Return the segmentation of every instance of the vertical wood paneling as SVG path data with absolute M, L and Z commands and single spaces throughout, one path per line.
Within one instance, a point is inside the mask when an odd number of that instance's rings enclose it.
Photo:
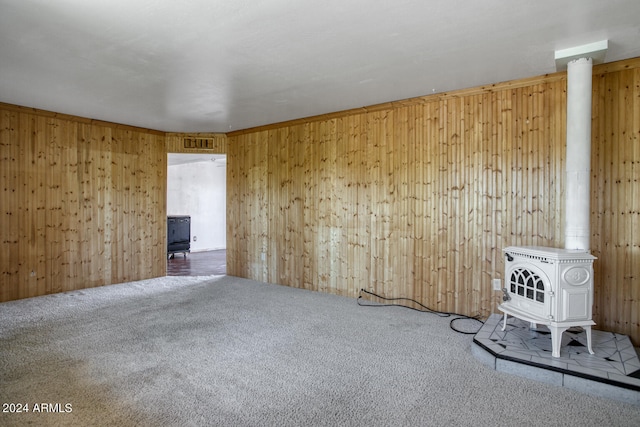
M 639 68 L 597 75 L 594 76 L 594 95 L 592 139 L 594 157 L 592 162 L 593 178 L 592 206 L 594 213 L 591 220 L 593 252 L 598 258 L 594 267 L 596 284 L 594 309 L 596 322 L 602 328 L 628 334 L 637 339 L 640 322 L 638 296 L 640 292 L 638 267 L 640 260 L 638 237 L 640 230 L 638 196 L 640 189 L 637 166 L 640 159 L 640 118 L 640 77 Z
M 148 206 L 145 210 L 147 226 L 146 230 L 150 233 L 147 241 L 154 244 L 144 243 L 148 249 L 146 263 L 143 263 L 149 268 L 144 275 L 149 278 L 166 275 L 166 258 L 167 250 L 166 221 L 167 189 L 167 152 L 157 148 L 165 145 L 165 137 L 160 134 L 145 134 L 149 139 L 145 147 L 145 157 L 148 161 L 147 166 L 143 164 L 146 180 L 145 194 Z M 157 262 L 162 258 L 163 262 Z
M 35 116 L 21 116 L 19 122 L 20 130 L 19 134 L 24 142 L 19 151 L 22 180 L 18 191 L 20 191 L 19 206 L 19 253 L 20 260 L 29 260 L 19 264 L 19 277 L 25 285 L 20 289 L 19 297 L 23 298 L 32 295 L 39 295 L 44 293 L 43 287 L 45 270 L 44 265 L 44 218 L 44 156 L 43 133 L 39 125 L 41 120 Z
M 105 165 L 102 156 L 102 150 L 109 151 L 109 146 L 111 139 L 110 129 L 81 123 L 78 127 L 78 168 L 79 192 L 82 196 L 79 205 L 80 210 L 78 220 L 79 238 L 79 252 L 87 255 L 78 257 L 82 260 L 80 275 L 87 283 L 87 287 L 94 287 L 109 281 L 110 277 L 103 277 L 111 268 L 105 264 L 93 264 L 92 260 L 99 259 L 105 255 L 105 230 L 107 226 L 105 222 L 103 195 L 106 191 L 108 176 L 111 164 Z M 78 282 L 77 286 L 85 286 Z
M 312 137 L 311 132 L 311 124 L 296 127 L 300 133 L 301 144 L 299 149 L 302 153 L 302 163 L 304 168 L 302 180 L 305 192 L 301 195 L 302 199 L 301 203 L 302 207 L 304 228 L 302 232 L 302 249 L 303 259 L 298 261 L 303 265 L 303 282 L 302 286 L 306 289 L 318 289 L 318 260 L 316 256 L 317 220 L 316 216 L 317 188 L 316 181 L 312 171 L 315 172 L 315 167 L 314 160 L 317 157 L 315 153 L 316 145 L 310 143 Z M 300 248 L 297 249 L 299 254 Z
M 247 183 L 246 174 L 247 172 L 245 163 L 240 161 L 245 153 L 247 144 L 244 144 L 236 150 L 231 150 L 227 155 L 227 190 L 226 195 L 227 216 L 226 220 L 227 226 L 226 250 L 227 264 L 227 274 L 242 277 L 248 277 L 248 272 L 241 267 L 248 265 L 249 261 L 246 255 L 247 245 L 244 238 L 242 225 L 246 219 L 243 216 L 243 210 L 249 203 L 232 203 L 233 200 L 238 200 L 244 192 Z M 234 183 L 234 185 L 229 185 L 229 183 Z M 230 243 L 235 241 L 235 245 Z
M 445 259 L 445 255 L 439 254 L 440 217 L 441 213 L 440 203 L 443 199 L 440 195 L 440 182 L 438 176 L 442 167 L 440 164 L 442 159 L 440 152 L 441 141 L 440 128 L 440 117 L 445 106 L 444 102 L 432 102 L 425 105 L 424 117 L 427 125 L 424 143 L 427 149 L 422 151 L 424 161 L 426 189 L 421 200 L 428 226 L 425 230 L 423 243 L 427 266 L 424 270 L 426 274 L 422 284 L 424 289 L 422 301 L 428 301 L 433 309 L 440 309 L 444 307 L 438 296 L 438 291 L 441 281 L 439 276 L 446 266 L 441 266 L 441 262 Z
M 78 221 L 75 210 L 70 207 L 77 205 L 77 199 L 69 201 L 77 191 L 77 180 L 69 181 L 69 177 L 75 177 L 77 170 L 76 127 L 65 126 L 64 121 L 47 117 L 46 122 L 47 160 L 46 175 L 47 188 L 46 201 L 47 209 L 45 250 L 46 254 L 46 293 L 55 293 L 68 290 L 67 285 L 77 272 L 73 267 L 79 258 L 79 250 L 77 237 Z
M 412 202 L 409 182 L 415 182 L 415 168 L 410 156 L 410 151 L 415 145 L 414 139 L 415 133 L 415 106 L 401 108 L 394 112 L 393 141 L 393 158 L 391 174 L 393 185 L 393 191 L 395 195 L 395 202 L 392 206 L 391 221 L 393 231 L 391 235 L 392 246 L 389 250 L 393 256 L 393 274 L 391 278 L 391 288 L 394 295 L 405 295 L 413 293 L 414 286 L 415 268 L 414 256 L 415 252 L 414 244 L 415 240 L 411 227 L 412 219 L 410 212 L 415 210 Z
M 48 141 L 47 157 L 47 167 L 45 168 L 47 188 L 45 197 L 48 202 L 48 208 L 46 213 L 45 234 L 48 238 L 45 244 L 45 251 L 46 265 L 45 278 L 47 282 L 45 293 L 62 292 L 63 277 L 61 273 L 62 252 L 58 250 L 61 246 L 59 230 L 62 226 L 63 199 L 62 194 L 62 175 L 56 172 L 62 161 L 63 148 L 62 143 L 66 136 L 59 134 L 60 125 L 55 119 L 47 118 L 44 130 L 46 134 L 45 140 Z
M 629 218 L 630 216 L 630 260 L 631 270 L 629 279 L 631 286 L 631 291 L 628 297 L 631 304 L 631 314 L 629 318 L 629 323 L 624 332 L 634 337 L 638 337 L 638 330 L 640 330 L 640 229 L 640 67 L 633 70 L 632 113 L 631 118 L 627 124 L 631 126 L 631 143 L 633 147 L 630 156 L 631 169 L 627 185 L 631 188 L 630 207 Z M 636 338 L 636 346 L 640 339 Z
M 499 247 L 500 231 L 499 233 L 500 219 L 499 215 L 502 201 L 500 195 L 502 191 L 501 165 L 498 161 L 497 153 L 501 152 L 498 143 L 498 130 L 499 104 L 497 96 L 486 93 L 482 95 L 481 121 L 482 125 L 482 158 L 481 163 L 482 171 L 476 187 L 481 199 L 478 206 L 479 212 L 482 218 L 480 241 L 484 243 L 479 246 L 483 272 L 476 279 L 480 282 L 473 288 L 478 295 L 477 306 L 482 308 L 482 315 L 486 315 L 488 308 L 493 306 L 493 297 L 490 293 L 480 292 L 484 283 L 491 283 L 493 266 L 498 265 L 501 258 Z M 498 278 L 503 276 L 495 274 Z
M 405 162 L 412 168 L 412 173 L 407 176 L 403 185 L 408 204 L 405 219 L 411 247 L 407 248 L 403 255 L 406 259 L 406 265 L 411 265 L 411 286 L 415 289 L 414 293 L 416 300 L 423 300 L 425 290 L 423 286 L 427 273 L 426 257 L 428 250 L 423 243 L 425 234 L 428 229 L 428 217 L 423 208 L 423 200 L 427 191 L 423 150 L 426 130 L 422 105 L 416 105 L 409 108 L 409 114 L 407 120 L 407 149 Z M 402 127 L 396 127 L 396 134 L 402 133 Z M 403 295 L 410 294 L 404 291 Z
M 286 252 L 286 210 L 289 204 L 286 195 L 288 185 L 286 181 L 288 173 L 288 157 L 287 152 L 289 147 L 286 135 L 288 129 L 276 129 L 268 132 L 266 174 L 266 185 L 265 189 L 271 193 L 266 195 L 271 202 L 266 204 L 267 210 L 266 221 L 269 234 L 274 233 L 278 235 L 279 239 L 270 239 L 266 241 L 267 268 L 266 272 L 267 281 L 278 283 L 289 284 L 288 278 L 280 276 L 283 263 L 283 257 Z M 281 140 L 284 144 L 278 144 Z
M 337 131 L 343 136 L 341 140 L 344 147 L 344 160 L 338 164 L 343 168 L 340 173 L 344 176 L 343 188 L 344 210 L 345 208 L 344 226 L 346 242 L 346 286 L 345 291 L 350 295 L 356 295 L 360 289 L 370 289 L 370 276 L 368 260 L 369 244 L 367 232 L 368 228 L 369 211 L 368 203 L 364 197 L 364 183 L 357 179 L 365 174 L 367 161 L 366 157 L 365 142 L 362 138 L 363 130 L 363 115 L 357 114 L 340 119 L 341 126 Z
M 82 277 L 81 266 L 84 259 L 81 249 L 81 232 L 82 228 L 81 217 L 81 205 L 82 195 L 79 177 L 81 172 L 81 168 L 79 160 L 80 156 L 78 144 L 78 126 L 71 126 L 63 121 L 60 125 L 70 130 L 68 137 L 63 143 L 62 162 L 55 173 L 60 174 L 62 183 L 63 210 L 62 221 L 62 227 L 55 240 L 60 242 L 61 247 L 56 249 L 52 248 L 54 252 L 62 252 L 62 272 L 63 280 L 60 285 L 63 291 L 72 290 L 82 286 L 77 279 Z
M 120 188 L 125 192 L 130 191 L 125 178 L 127 173 L 126 164 L 125 142 L 122 135 L 114 135 L 111 139 L 112 160 L 110 169 L 112 178 L 111 184 L 113 189 Z M 118 200 L 114 202 L 112 209 L 119 209 L 119 215 L 114 215 L 112 225 L 112 252 L 117 249 L 118 242 L 125 241 L 127 238 L 125 231 L 130 215 L 131 207 L 129 201 L 129 197 L 122 195 Z M 113 278 L 116 282 L 125 280 L 124 262 L 131 258 L 131 248 L 128 244 L 118 252 L 110 259 L 111 263 L 111 271 Z
M 19 126 L 17 113 L 12 111 L 0 110 L 0 177 L 1 181 L 0 190 L 2 197 L 2 203 L 0 203 L 0 212 L 2 224 L 0 228 L 0 239 L 3 249 L 0 253 L 0 260 L 2 267 L 0 279 L 4 285 L 0 286 L 0 300 L 5 301 L 19 298 L 18 287 L 10 284 L 18 283 L 20 279 L 18 278 L 20 261 L 19 254 L 19 220 L 20 216 L 17 207 L 19 203 L 21 174 L 19 163 L 20 159 L 19 146 L 14 141 L 18 139 Z
M 3 104 L 0 108 L 0 170 L 2 193 L 0 239 L 3 249 L 0 261 L 0 301 L 22 298 L 165 275 L 165 246 L 166 153 L 164 135 L 159 133 L 32 110 Z
M 502 248 L 509 245 L 538 245 L 563 247 L 565 134 L 566 130 L 566 74 L 558 74 L 525 81 L 411 100 L 365 111 L 360 110 L 228 135 L 230 198 L 228 202 L 234 237 L 228 243 L 230 273 L 355 297 L 362 287 L 390 297 L 412 297 L 435 309 L 485 316 L 495 311 L 500 296 L 491 290 L 491 278 L 503 278 Z M 593 253 L 597 256 L 594 316 L 599 328 L 629 334 L 639 344 L 640 242 L 640 185 L 638 181 L 640 118 L 639 60 L 631 67 L 614 67 L 594 76 L 593 162 Z M 263 262 L 256 247 L 268 247 L 269 252 L 279 253 L 282 262 L 273 262 L 270 253 Z M 255 187 L 255 191 L 238 190 Z

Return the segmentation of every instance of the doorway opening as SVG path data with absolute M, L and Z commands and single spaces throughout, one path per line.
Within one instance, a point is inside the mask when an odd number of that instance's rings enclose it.
M 168 153 L 167 189 L 167 216 L 179 216 L 188 217 L 190 222 L 190 238 L 188 251 L 167 258 L 167 276 L 193 276 L 222 275 L 226 273 L 226 154 L 200 154 Z

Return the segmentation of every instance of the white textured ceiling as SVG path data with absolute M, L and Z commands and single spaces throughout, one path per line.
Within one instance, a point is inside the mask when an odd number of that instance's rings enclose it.
M 554 51 L 606 39 L 610 41 L 605 62 L 640 56 L 640 0 L 188 0 L 0 0 L 0 102 L 20 105 L 159 130 L 179 132 L 224 132 L 385 102 L 555 72 Z

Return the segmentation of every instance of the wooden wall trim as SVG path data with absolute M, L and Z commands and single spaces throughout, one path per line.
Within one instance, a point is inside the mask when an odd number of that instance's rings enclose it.
M 112 122 L 104 121 L 78 116 L 60 113 L 28 107 L 4 103 L 0 102 L 0 109 L 11 111 L 35 114 L 39 116 L 54 118 L 76 122 L 100 126 L 106 126 L 115 129 L 132 130 L 130 131 L 144 132 L 159 136 L 164 136 L 166 132 L 122 124 Z

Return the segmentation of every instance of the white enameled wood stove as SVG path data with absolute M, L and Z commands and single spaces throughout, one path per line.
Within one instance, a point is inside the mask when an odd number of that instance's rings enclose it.
M 589 353 L 593 354 L 591 343 L 591 326 L 596 324 L 592 319 L 593 289 L 593 262 L 596 258 L 584 250 L 571 250 L 534 246 L 512 247 L 504 248 L 505 260 L 505 275 L 504 302 L 497 307 L 504 313 L 503 331 L 506 329 L 507 316 L 511 315 L 531 323 L 534 329 L 539 324 L 548 326 L 552 339 L 552 357 L 559 357 L 563 332 L 569 328 L 579 326 L 585 329 Z

